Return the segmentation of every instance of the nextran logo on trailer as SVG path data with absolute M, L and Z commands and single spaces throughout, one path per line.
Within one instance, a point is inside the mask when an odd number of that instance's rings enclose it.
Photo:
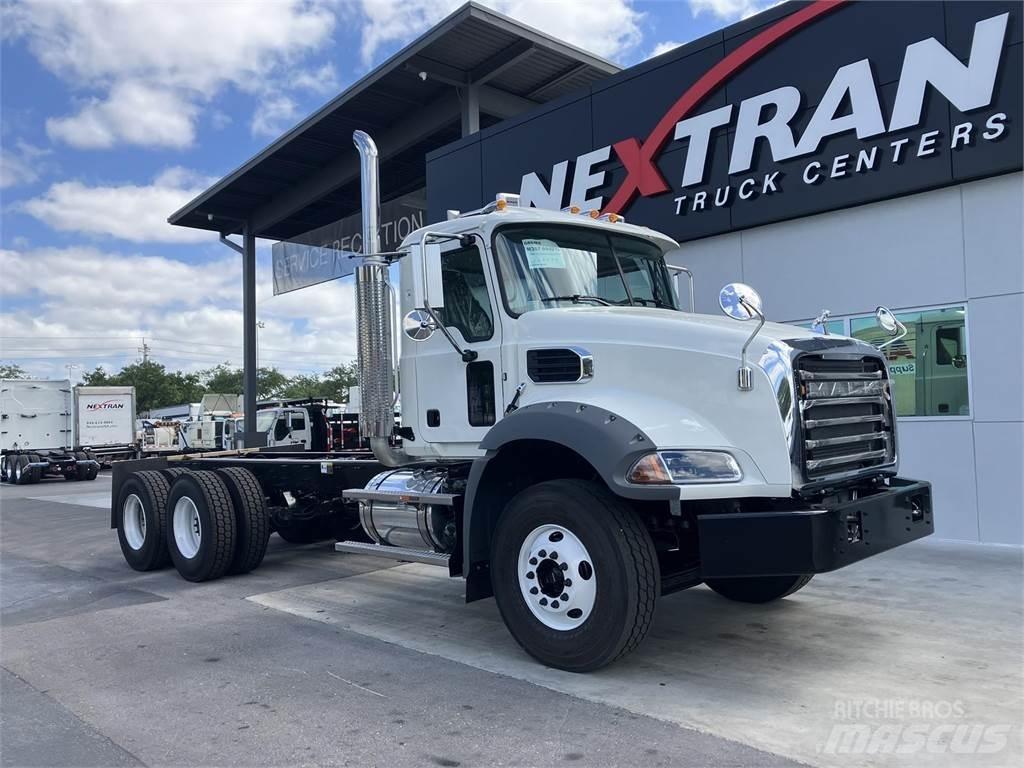
M 96 403 L 90 403 L 86 405 L 86 410 L 90 411 L 105 410 L 124 409 L 126 405 L 122 402 L 110 400 Z
M 892 139 L 887 137 L 922 125 L 929 86 L 962 113 L 976 113 L 992 104 L 1008 22 L 1007 12 L 976 22 L 968 60 L 964 63 L 934 37 L 921 40 L 906 47 L 892 109 L 885 115 L 869 58 L 839 67 L 799 136 L 794 124 L 807 96 L 788 84 L 716 109 L 695 114 L 698 107 L 732 77 L 795 32 L 845 4 L 819 0 L 778 21 L 733 51 L 702 76 L 674 104 L 643 142 L 633 137 L 577 156 L 571 176 L 569 160 L 554 164 L 548 185 L 534 172 L 522 176 L 520 204 L 558 209 L 567 201 L 582 208 L 625 213 L 635 198 L 672 194 L 669 203 L 676 215 L 687 215 L 784 193 L 788 184 L 817 185 L 879 169 L 884 165 L 900 166 L 910 157 L 926 159 L 939 156 L 942 149 L 965 150 L 1005 137 L 1009 122 L 1005 111 L 983 112 L 952 126 L 952 130 L 926 130 Z M 706 182 L 714 145 L 713 132 L 729 128 L 735 131 L 728 160 L 729 184 L 707 187 Z M 681 139 L 690 142 L 674 189 L 655 164 L 662 152 Z M 853 133 L 863 144 L 855 151 L 820 157 L 820 147 L 831 137 Z M 626 178 L 612 195 L 602 194 L 608 173 L 598 167 L 614 158 L 626 169 Z M 795 173 L 774 168 L 752 174 L 759 149 L 776 163 L 814 157 L 798 165 Z

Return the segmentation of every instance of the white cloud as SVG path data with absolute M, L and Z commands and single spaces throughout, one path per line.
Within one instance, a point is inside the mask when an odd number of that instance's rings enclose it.
M 46 157 L 51 154 L 51 150 L 35 146 L 19 139 L 14 144 L 13 148 L 7 145 L 0 147 L 0 189 L 4 189 L 18 185 L 31 183 L 38 180 L 47 166 Z
M 134 242 L 195 242 L 210 241 L 213 235 L 204 231 L 172 226 L 166 222 L 167 216 L 201 193 L 214 180 L 183 168 L 173 167 L 162 172 L 148 185 L 127 184 L 111 186 L 89 186 L 78 181 L 66 181 L 53 184 L 43 195 L 24 202 L 18 207 L 56 230 L 78 232 L 89 235 L 114 237 Z
M 642 36 L 639 25 L 642 15 L 633 8 L 630 0 L 604 0 L 596 4 L 589 0 L 483 0 L 483 4 L 541 31 L 603 57 L 615 58 L 639 44 Z M 408 0 L 400 3 L 393 0 L 359 0 L 360 9 L 365 19 L 362 35 L 361 53 L 363 64 L 369 66 L 381 46 L 392 42 L 405 43 L 463 4 L 462 0 Z
M 199 109 L 183 94 L 174 90 L 151 86 L 139 81 L 125 81 L 114 84 L 105 100 L 93 99 L 75 115 L 46 120 L 46 130 L 50 138 L 81 149 L 105 149 L 121 143 L 148 146 L 183 148 L 191 145 L 195 137 L 195 118 Z
M 161 256 L 113 253 L 92 247 L 0 250 L 0 293 L 4 298 L 4 311 L 0 313 L 0 359 L 14 361 L 39 376 L 65 375 L 64 364 L 74 363 L 86 370 L 101 365 L 115 370 L 139 357 L 137 349 L 145 337 L 153 359 L 172 369 L 197 370 L 225 362 L 240 367 L 242 353 L 241 274 L 240 261 L 234 254 L 196 264 Z M 279 297 L 271 297 L 269 263 L 264 252 L 258 263 L 258 316 L 266 325 L 259 331 L 260 361 L 290 373 L 325 370 L 355 357 L 352 281 L 335 281 Z
M 689 0 L 692 12 L 695 17 L 701 14 L 706 13 L 727 21 L 733 21 L 750 17 L 768 8 L 778 4 L 784 0 Z
M 78 114 L 51 120 L 50 135 L 80 147 L 107 147 L 121 141 L 176 147 L 187 146 L 193 141 L 198 108 L 228 85 L 256 95 L 298 79 L 306 88 L 315 83 L 330 84 L 333 68 L 306 73 L 304 59 L 330 42 L 336 21 L 332 0 L 277 0 L 254 5 L 240 2 L 193 2 L 180 7 L 146 0 L 91 0 L 87 3 L 26 0 L 3 6 L 4 37 L 23 39 L 42 65 L 74 88 L 93 95 Z M 132 120 L 120 120 L 130 110 Z M 134 129 L 123 124 L 139 122 Z
M 668 52 L 684 44 L 684 43 L 677 41 L 665 41 L 656 44 L 647 58 L 653 58 Z
M 251 130 L 253 135 L 275 138 L 296 123 L 299 116 L 298 106 L 293 99 L 283 94 L 278 94 L 263 99 L 254 114 L 251 123 Z

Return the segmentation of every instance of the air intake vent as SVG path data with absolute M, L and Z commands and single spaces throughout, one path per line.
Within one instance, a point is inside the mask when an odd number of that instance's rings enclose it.
M 537 384 L 553 383 L 575 383 L 589 380 L 593 375 L 593 359 L 587 351 L 579 348 L 552 348 L 527 350 L 527 370 L 529 378 Z

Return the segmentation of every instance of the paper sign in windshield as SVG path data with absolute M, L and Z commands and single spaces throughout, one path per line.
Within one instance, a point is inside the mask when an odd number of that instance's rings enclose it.
M 529 269 L 562 269 L 566 268 L 565 258 L 562 250 L 555 242 L 544 239 L 523 239 L 522 243 L 526 254 Z

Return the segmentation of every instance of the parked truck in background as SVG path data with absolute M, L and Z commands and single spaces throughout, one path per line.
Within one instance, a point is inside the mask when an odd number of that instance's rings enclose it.
M 363 255 L 355 269 L 361 434 L 372 450 L 364 455 L 270 451 L 231 457 L 131 462 L 115 468 L 110 521 L 129 565 L 143 571 L 172 563 L 184 578 L 196 582 L 250 570 L 260 564 L 270 531 L 316 530 L 331 519 L 338 551 L 438 565 L 465 581 L 467 602 L 493 596 L 509 631 L 526 651 L 548 666 L 577 672 L 598 669 L 634 649 L 648 632 L 661 595 L 702 584 L 731 600 L 757 604 L 786 597 L 820 574 L 930 534 L 933 530 L 930 484 L 898 477 L 898 447 L 889 370 L 879 349 L 865 342 L 767 322 L 755 290 L 731 283 L 719 293 L 725 318 L 697 314 L 676 293 L 666 257 L 679 258 L 679 244 L 661 233 L 628 224 L 614 213 L 520 209 L 513 195 L 410 234 L 396 253 L 378 253 L 377 153 L 370 136 L 356 131 L 362 174 Z M 392 308 L 396 293 L 402 317 L 400 359 L 394 360 Z M 888 336 L 901 330 L 882 307 L 877 315 Z M 402 396 L 401 427 L 394 419 L 398 385 Z M 389 274 L 396 264 L 400 280 L 393 294 Z
M 75 386 L 73 390 L 73 410 L 74 416 L 73 445 L 87 451 L 103 464 L 118 459 L 134 458 L 138 452 L 138 444 L 135 427 L 136 413 L 135 388 L 131 386 Z
M 101 466 L 89 449 L 76 442 L 76 425 L 79 421 L 75 408 L 76 400 L 69 380 L 2 379 L 0 383 L 0 481 L 21 484 L 35 483 L 47 475 L 62 476 L 70 480 L 94 480 Z M 117 430 L 105 431 L 101 428 L 92 431 L 92 417 L 82 416 L 82 422 L 89 425 L 85 435 L 105 436 L 115 434 Z M 83 407 L 94 401 L 88 398 L 82 403 Z

